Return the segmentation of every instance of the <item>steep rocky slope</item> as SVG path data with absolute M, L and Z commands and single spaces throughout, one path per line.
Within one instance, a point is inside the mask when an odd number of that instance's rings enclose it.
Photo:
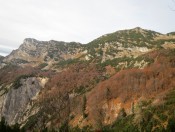
M 166 42 L 170 44 L 174 43 L 174 37 L 172 33 L 165 35 L 153 31 L 147 30 L 142 29 L 138 27 L 130 30 L 122 30 L 111 34 L 107 34 L 100 37 L 87 44 L 82 44 L 74 42 L 70 42 L 70 43 L 51 40 L 52 41 L 40 41 L 33 39 L 29 38 L 25 39 L 23 43 L 19 48 L 20 49 L 15 50 L 3 60 L 5 64 L 6 63 L 11 63 L 23 65 L 28 65 L 37 66 L 44 63 L 47 63 L 48 68 L 54 68 L 53 64 L 56 64 L 61 61 L 77 59 L 78 60 L 95 60 L 102 63 L 108 60 L 113 60 L 114 58 L 131 57 L 136 57 L 140 55 L 156 49 L 161 47 L 164 43 L 166 48 L 170 46 L 166 46 Z
M 50 63 L 60 61 L 62 60 L 73 59 L 77 58 L 77 53 L 82 50 L 83 50 L 81 45 L 80 43 L 70 42 L 70 43 L 54 41 L 55 40 L 47 41 L 40 41 L 30 38 L 28 38 L 24 40 L 22 45 L 16 50 L 12 51 L 12 53 L 5 58 L 4 61 L 6 63 L 10 62 L 11 63 L 24 65 L 26 64 L 34 66 L 38 65 L 45 62 Z
M 174 67 L 175 65 L 175 36 L 173 32 L 168 34 L 163 34 L 137 27 L 129 30 L 123 30 L 101 36 L 87 44 L 82 44 L 74 42 L 48 41 L 40 41 L 29 38 L 25 39 L 23 43 L 19 48 L 3 59 L 0 64 L 0 116 L 5 118 L 8 124 L 12 124 L 19 123 L 21 127 L 26 130 L 41 130 L 47 128 L 56 130 L 58 128 L 65 131 L 70 130 L 67 126 L 73 127 L 78 130 L 77 126 L 87 131 L 97 129 L 101 130 L 112 123 L 116 123 L 116 127 L 112 126 L 105 128 L 115 130 L 121 125 L 115 122 L 120 120 L 121 116 L 123 120 L 123 114 L 128 118 L 132 117 L 136 118 L 139 113 L 144 113 L 144 111 L 139 112 L 137 108 L 142 99 L 147 102 L 152 101 L 148 105 L 154 107 L 159 103 L 167 100 L 163 98 L 175 87 L 174 79 L 175 71 Z M 150 129 L 154 130 L 155 125 L 153 124 Z M 138 126 L 137 122 L 132 125 Z M 165 121 L 170 120 L 169 116 Z M 166 129 L 167 125 L 162 126 Z M 168 112 L 166 109 L 162 112 Z M 136 122 L 131 119 L 130 122 Z
M 16 122 L 21 123 L 21 121 L 25 120 L 25 118 L 24 114 L 26 111 L 31 109 L 31 104 L 33 100 L 34 100 L 41 89 L 42 88 L 44 88 L 44 86 L 47 81 L 47 79 L 41 78 L 32 77 L 28 77 L 28 78 L 20 80 L 21 86 L 18 86 L 18 88 L 16 88 L 13 86 L 8 86 L 9 89 L 3 89 L 3 86 L 1 86 L 1 95 L 0 99 L 2 103 L 3 102 L 0 107 L 1 109 L 1 116 L 5 117 L 6 121 L 10 123 L 11 124 L 15 124 Z M 8 92 L 6 91 L 4 90 L 8 90 Z

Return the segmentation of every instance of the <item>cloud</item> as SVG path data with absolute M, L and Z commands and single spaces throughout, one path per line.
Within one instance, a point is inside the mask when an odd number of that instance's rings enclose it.
M 35 38 L 39 40 L 51 40 L 51 39 L 63 41 L 77 41 L 83 43 L 87 43 L 100 36 L 104 34 L 127 28 L 133 28 L 138 26 L 149 29 L 155 30 L 163 33 L 170 32 L 175 30 L 175 13 L 169 9 L 169 5 L 173 5 L 171 0 L 153 0 L 155 1 L 147 0 L 133 0 L 135 1 L 127 0 L 72 0 L 30 0 L 0 0 L 0 44 L 9 46 L 14 49 L 19 47 L 19 46 L 25 38 Z
M 0 55 L 6 56 L 7 55 L 15 48 L 9 47 L 11 46 L 0 45 Z
M 10 53 L 8 51 L 7 53 L 0 50 L 0 55 L 2 56 L 6 56 Z

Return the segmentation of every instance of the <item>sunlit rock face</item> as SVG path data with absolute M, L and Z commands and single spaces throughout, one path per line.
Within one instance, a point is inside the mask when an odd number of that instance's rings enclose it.
M 19 123 L 23 122 L 26 118 L 26 114 L 27 110 L 30 110 L 33 105 L 32 101 L 33 102 L 36 98 L 37 100 L 37 96 L 41 89 L 44 88 L 45 84 L 47 81 L 47 79 L 46 78 L 28 77 L 30 78 L 20 80 L 21 86 L 14 88 L 13 85 L 1 87 L 0 106 L 0 113 L 1 117 L 5 117 L 5 118 L 9 125 L 10 124 L 14 124 L 18 122 Z

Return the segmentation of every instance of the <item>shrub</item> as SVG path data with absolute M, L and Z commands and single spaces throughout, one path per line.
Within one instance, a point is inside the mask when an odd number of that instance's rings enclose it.
M 175 130 L 175 119 L 173 118 L 171 118 L 168 120 L 167 131 L 172 132 L 174 132 Z
M 43 63 L 38 66 L 41 70 L 42 69 L 48 65 L 47 63 Z
M 30 74 L 32 75 L 22 75 L 18 77 L 17 77 L 12 86 L 14 89 L 17 89 L 22 86 L 21 81 L 21 79 L 25 79 L 29 77 L 33 77 L 35 75 Z

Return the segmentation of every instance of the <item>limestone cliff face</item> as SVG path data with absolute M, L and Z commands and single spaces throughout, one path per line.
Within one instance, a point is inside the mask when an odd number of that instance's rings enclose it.
M 21 64 L 29 64 L 35 66 L 42 63 L 46 62 L 49 63 L 50 61 L 53 62 L 62 60 L 66 60 L 71 58 L 76 58 L 76 54 L 81 51 L 83 46 L 80 43 L 72 42 L 69 43 L 65 42 L 50 40 L 52 41 L 39 41 L 35 39 L 29 38 L 28 38 L 24 40 L 22 45 L 16 50 L 12 51 L 12 53 L 6 57 L 3 61 L 7 63 L 12 62 L 10 63 Z
M 1 87 L 1 91 L 2 95 L 0 97 L 0 115 L 1 117 L 5 117 L 6 121 L 10 124 L 20 123 L 22 122 L 27 118 L 25 114 L 27 110 L 31 109 L 32 105 L 33 106 L 32 102 L 36 99 L 38 94 L 43 87 L 44 89 L 44 86 L 47 81 L 47 79 L 41 78 L 31 77 L 29 78 L 20 80 L 22 85 L 19 88 L 15 89 L 11 86 L 13 85 Z M 3 90 L 5 89 L 6 91 Z

